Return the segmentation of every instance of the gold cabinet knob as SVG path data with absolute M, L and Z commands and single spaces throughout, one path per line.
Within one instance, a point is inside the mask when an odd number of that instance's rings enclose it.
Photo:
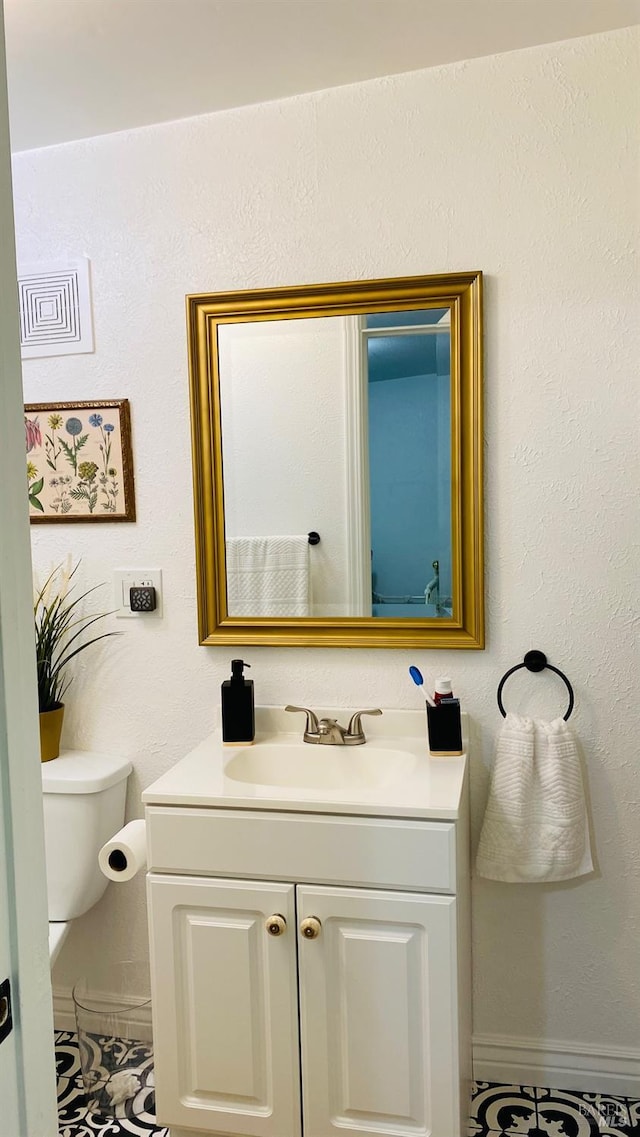
M 270 935 L 277 936 L 283 934 L 286 929 L 286 920 L 281 914 L 272 914 L 266 921 L 266 928 Z
M 301 934 L 308 939 L 314 939 L 319 936 L 321 929 L 321 921 L 316 917 L 308 917 L 303 920 L 300 925 Z

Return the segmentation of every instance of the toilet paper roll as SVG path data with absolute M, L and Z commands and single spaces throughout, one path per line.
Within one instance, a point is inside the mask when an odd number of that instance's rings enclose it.
M 140 870 L 145 869 L 147 864 L 146 843 L 146 821 L 139 819 L 130 822 L 112 837 L 99 851 L 98 858 L 100 869 L 109 880 L 121 882 L 131 880 Z

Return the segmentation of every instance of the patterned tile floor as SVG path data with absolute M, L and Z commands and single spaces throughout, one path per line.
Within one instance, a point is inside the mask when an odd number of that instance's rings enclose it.
M 640 1137 L 640 1100 L 593 1093 L 587 1094 L 567 1091 L 478 1082 L 474 1084 L 468 1137 L 517 1137 L 522 1134 L 531 1137 Z
M 478 1082 L 474 1084 L 468 1137 L 621 1137 L 640 1137 L 640 1100 L 596 1094 L 581 1094 L 565 1091 Z M 55 1037 L 58 1085 L 59 1137 L 169 1137 L 169 1129 L 156 1126 L 153 1112 L 153 1080 L 150 1070 L 136 1102 L 136 1114 L 125 1104 L 116 1107 L 117 1117 L 111 1117 L 88 1110 L 85 1102 L 76 1036 L 68 1032 L 57 1032 Z
M 71 1032 L 55 1032 L 55 1043 L 58 1098 L 59 1137 L 169 1137 L 169 1129 L 156 1126 L 154 1111 L 154 1089 L 152 1059 L 144 1048 L 138 1047 L 135 1067 L 138 1090 L 134 1097 L 113 1106 L 111 1117 L 103 1110 L 107 1095 L 99 1090 L 95 1098 L 98 1108 L 91 1110 L 87 1106 L 82 1079 L 77 1037 Z M 107 1079 L 111 1068 L 112 1078 L 122 1080 L 122 1073 L 117 1073 L 118 1062 L 132 1053 L 120 1039 L 101 1040 L 99 1049 L 95 1045 L 96 1069 L 98 1055 L 102 1060 L 102 1068 Z M 118 1085 L 113 1081 L 116 1087 L 114 1097 L 118 1097 Z M 89 1038 L 87 1045 L 91 1047 L 95 1044 Z

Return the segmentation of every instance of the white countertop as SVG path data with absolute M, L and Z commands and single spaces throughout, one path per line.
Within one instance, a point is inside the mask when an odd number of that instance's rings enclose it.
M 407 774 L 398 780 L 367 788 L 302 788 L 290 786 L 258 785 L 234 780 L 226 776 L 225 769 L 239 751 L 238 746 L 223 746 L 219 730 L 211 735 L 143 792 L 142 801 L 147 805 L 266 810 L 451 820 L 459 817 L 467 757 L 431 758 L 428 753 L 425 716 L 419 711 L 385 711 L 381 717 L 363 719 L 368 741 L 361 747 L 308 747 L 321 755 L 323 750 L 339 750 L 347 763 L 350 755 L 357 754 L 359 763 L 366 762 L 367 753 L 392 749 L 401 750 L 412 757 Z M 256 749 L 265 743 L 298 748 L 302 740 L 303 716 L 298 719 L 278 708 L 256 708 Z M 344 710 L 320 710 L 319 716 L 335 717 L 345 724 L 349 716 Z M 466 725 L 463 714 L 463 733 Z

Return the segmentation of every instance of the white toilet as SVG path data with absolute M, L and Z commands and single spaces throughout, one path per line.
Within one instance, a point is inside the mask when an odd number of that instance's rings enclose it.
M 132 767 L 130 760 L 112 755 L 81 751 L 63 751 L 57 759 L 42 764 L 45 846 L 49 913 L 49 941 L 51 964 L 55 961 L 69 930 L 71 920 L 82 915 L 95 905 L 105 891 L 108 881 L 99 868 L 98 851 L 124 824 L 127 779 Z

